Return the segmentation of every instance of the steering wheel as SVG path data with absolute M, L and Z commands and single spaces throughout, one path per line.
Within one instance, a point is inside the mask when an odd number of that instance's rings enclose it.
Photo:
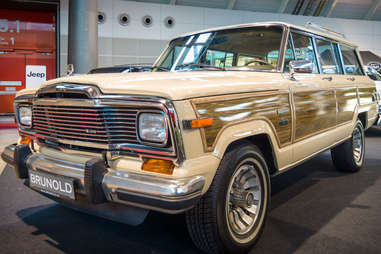
M 247 66 L 253 63 L 260 63 L 262 65 L 271 65 L 266 62 L 262 60 L 255 59 L 255 60 L 248 61 L 244 66 Z

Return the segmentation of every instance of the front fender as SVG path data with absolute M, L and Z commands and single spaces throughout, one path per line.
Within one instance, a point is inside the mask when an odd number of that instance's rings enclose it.
M 274 133 L 273 129 L 267 121 L 263 120 L 254 120 L 238 124 L 237 124 L 224 128 L 219 135 L 215 146 L 213 150 L 213 155 L 221 159 L 225 153 L 229 145 L 235 141 L 243 139 L 257 135 L 264 134 L 268 136 L 272 145 L 275 159 L 279 167 L 281 167 L 291 159 L 292 154 L 290 149 L 286 148 L 280 148 L 278 144 L 277 139 Z

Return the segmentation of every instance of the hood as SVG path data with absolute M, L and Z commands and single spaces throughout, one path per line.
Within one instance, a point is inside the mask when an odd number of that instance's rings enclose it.
M 150 72 L 101 74 L 77 75 L 50 80 L 44 83 L 43 86 L 59 83 L 71 83 L 90 84 L 98 86 L 104 94 L 119 94 L 156 96 L 174 100 L 180 100 L 208 96 L 265 90 L 278 89 L 279 85 L 285 81 L 281 73 L 250 72 L 240 71 L 190 71 L 188 72 Z

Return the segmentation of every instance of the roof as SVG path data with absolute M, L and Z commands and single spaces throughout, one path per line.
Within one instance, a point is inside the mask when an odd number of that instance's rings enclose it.
M 173 40 L 182 37 L 200 33 L 204 33 L 224 30 L 231 29 L 250 27 L 265 26 L 281 26 L 295 29 L 305 31 L 309 33 L 321 36 L 332 39 L 332 40 L 339 41 L 353 46 L 357 46 L 355 44 L 351 42 L 346 40 L 345 38 L 335 35 L 332 33 L 325 33 L 320 31 L 316 29 L 299 26 L 288 23 L 282 22 L 273 21 L 270 21 L 266 22 L 261 22 L 242 24 L 226 26 L 211 28 L 188 33 L 173 38 Z

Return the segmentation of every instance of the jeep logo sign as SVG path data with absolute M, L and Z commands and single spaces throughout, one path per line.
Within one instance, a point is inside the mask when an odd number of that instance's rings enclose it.
M 39 86 L 45 81 L 46 81 L 46 66 L 42 65 L 26 65 L 26 88 L 38 87 Z

